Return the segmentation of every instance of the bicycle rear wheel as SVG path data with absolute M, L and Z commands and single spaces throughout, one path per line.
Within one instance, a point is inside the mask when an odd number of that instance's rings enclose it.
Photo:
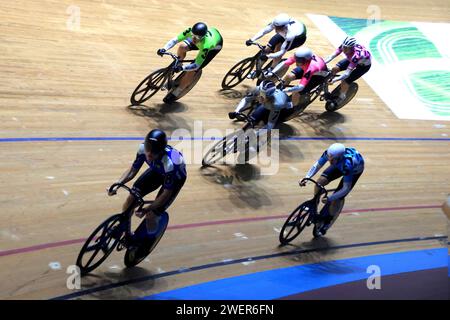
M 199 81 L 202 74 L 202 70 L 199 70 L 194 77 L 193 81 L 176 97 L 175 101 L 178 100 L 184 96 L 189 92 L 192 90 L 192 89 L 197 83 Z M 182 76 L 187 72 L 185 71 L 184 70 L 174 81 L 175 85 L 174 88 L 171 89 L 168 95 L 165 96 L 167 97 L 171 92 L 172 94 L 173 90 L 177 88 L 180 80 Z
M 239 62 L 232 67 L 225 76 L 222 81 L 222 89 L 226 90 L 232 88 L 236 86 L 246 79 L 247 75 L 252 71 L 255 61 L 253 56 L 248 58 L 244 59 Z
M 116 247 L 120 239 L 120 235 L 112 236 L 112 230 L 120 228 L 122 215 L 120 214 L 116 214 L 107 219 L 96 228 L 88 238 L 81 249 L 77 258 L 76 264 L 80 269 L 81 275 L 85 275 L 98 267 L 111 253 Z M 87 258 L 84 256 L 91 253 Z M 98 261 L 94 258 L 99 257 Z M 97 255 L 100 253 L 101 251 L 101 255 Z
M 159 230 L 157 234 L 154 238 L 149 239 L 149 241 L 141 245 L 134 248 L 129 248 L 126 252 L 124 258 L 124 264 L 128 267 L 134 267 L 145 259 L 154 249 L 164 234 L 168 224 L 169 218 L 168 213 L 164 212 L 161 217 Z M 146 228 L 145 224 L 145 220 L 141 222 L 142 227 Z
M 302 204 L 293 211 L 285 222 L 280 232 L 279 236 L 279 240 L 282 245 L 286 245 L 297 237 L 303 230 L 307 224 L 310 219 L 310 209 L 304 204 Z
M 143 80 L 141 82 L 136 88 L 131 96 L 130 101 L 132 105 L 137 105 L 141 104 L 149 99 L 160 90 L 166 79 L 167 72 L 167 68 L 163 68 L 155 71 L 149 75 Z
M 336 111 L 341 108 L 345 106 L 347 104 L 353 99 L 357 92 L 359 87 L 357 83 L 353 82 L 354 83 L 351 83 L 347 92 L 346 97 L 342 102 L 337 105 L 332 103 L 331 101 L 327 101 L 326 106 L 325 105 L 326 110 L 331 112 Z M 334 89 L 331 94 L 332 96 L 337 97 L 339 96 L 340 90 L 340 85 Z

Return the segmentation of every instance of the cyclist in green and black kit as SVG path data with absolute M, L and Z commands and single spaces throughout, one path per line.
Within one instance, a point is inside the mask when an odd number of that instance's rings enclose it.
M 165 103 L 171 103 L 176 99 L 177 95 L 193 81 L 195 72 L 205 67 L 218 53 L 222 49 L 223 43 L 223 39 L 217 28 L 208 28 L 206 24 L 202 22 L 198 22 L 192 27 L 188 28 L 177 36 L 169 41 L 163 48 L 156 51 L 160 55 L 175 46 L 177 43 L 182 42 L 178 48 L 177 54 L 180 59 L 184 59 L 188 51 L 195 50 L 200 50 L 193 63 L 180 66 L 174 71 L 178 72 L 183 71 L 188 71 L 181 80 L 179 86 L 169 95 L 164 100 Z

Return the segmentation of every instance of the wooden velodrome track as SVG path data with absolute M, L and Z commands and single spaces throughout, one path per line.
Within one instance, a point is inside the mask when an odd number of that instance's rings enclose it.
M 71 1 L 18 1 L 0 2 L 0 102 L 1 138 L 68 137 L 142 137 L 152 128 L 159 127 L 171 133 L 179 127 L 193 132 L 195 121 L 202 121 L 203 128 L 225 130 L 239 127 L 228 120 L 227 113 L 233 109 L 238 99 L 219 93 L 222 77 L 235 62 L 253 53 L 255 49 L 245 47 L 244 42 L 277 13 L 285 11 L 303 21 L 308 29 L 307 45 L 324 57 L 334 49 L 305 14 L 316 13 L 365 19 L 370 4 L 380 5 L 383 20 L 442 22 L 449 18 L 449 1 L 314 1 L 256 1 L 214 0 L 203 6 L 193 1 L 99 1 L 80 0 L 75 3 L 80 9 L 80 30 L 69 30 L 67 26 Z M 123 254 L 115 252 L 91 277 L 83 278 L 82 289 L 99 287 L 175 270 L 236 259 L 269 255 L 300 248 L 319 248 L 380 241 L 378 245 L 348 247 L 338 250 L 316 251 L 209 268 L 107 288 L 80 296 L 84 299 L 113 298 L 135 298 L 207 281 L 289 266 L 350 257 L 445 246 L 439 239 L 392 243 L 388 240 L 438 236 L 447 234 L 447 221 L 440 208 L 448 193 L 450 146 L 449 141 L 412 140 L 347 140 L 352 137 L 435 138 L 450 133 L 449 128 L 434 128 L 435 121 L 399 120 L 361 78 L 358 96 L 341 111 L 331 115 L 324 114 L 323 104 L 315 101 L 302 116 L 283 125 L 284 135 L 307 137 L 332 137 L 358 149 L 366 158 L 366 171 L 347 200 L 345 211 L 324 240 L 313 241 L 309 229 L 290 246 L 279 249 L 277 233 L 288 213 L 301 201 L 311 198 L 312 186 L 300 189 L 297 183 L 332 140 L 285 140 L 281 142 L 279 172 L 270 176 L 259 175 L 256 165 L 239 170 L 221 168 L 213 172 L 200 170 L 199 163 L 188 164 L 188 181 L 170 211 L 170 227 L 149 260 L 130 270 L 123 269 Z M 119 178 L 133 160 L 139 140 L 63 140 L 0 142 L 0 251 L 0 299 L 46 299 L 74 293 L 66 288 L 66 268 L 74 263 L 84 238 L 109 215 L 118 212 L 126 195 L 123 191 L 117 197 L 107 197 L 105 189 Z M 220 30 L 224 38 L 224 48 L 205 70 L 199 83 L 181 102 L 170 106 L 162 105 L 162 93 L 157 94 L 142 107 L 128 108 L 130 93 L 146 74 L 169 63 L 154 53 L 168 40 L 199 19 Z M 245 92 L 248 81 L 235 89 Z

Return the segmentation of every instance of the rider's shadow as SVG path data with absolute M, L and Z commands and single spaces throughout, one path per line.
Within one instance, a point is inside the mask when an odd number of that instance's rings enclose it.
M 229 198 L 234 207 L 241 208 L 251 207 L 255 209 L 264 206 L 272 205 L 272 201 L 267 192 L 256 184 L 253 182 L 262 178 L 259 167 L 251 164 L 239 164 L 234 166 L 228 165 L 220 166 L 209 166 L 200 168 L 202 176 L 210 182 L 222 185 L 229 193 Z
M 345 123 L 346 119 L 345 115 L 338 112 L 325 112 L 319 113 L 308 111 L 304 112 L 294 119 L 297 121 L 312 128 L 317 136 L 325 137 L 329 137 L 339 139 L 347 135 L 337 125 L 341 123 Z
M 168 105 L 167 104 L 156 105 L 158 107 L 144 106 L 146 105 L 132 106 L 127 107 L 128 112 L 140 117 L 146 118 L 147 120 L 152 122 L 152 127 L 156 121 L 158 127 L 162 130 L 173 130 L 173 128 L 181 128 L 191 130 L 191 125 L 186 121 L 185 117 L 181 117 L 174 115 L 175 111 L 173 110 L 179 110 L 177 112 L 181 112 L 187 109 L 186 105 L 179 102 L 175 102 L 175 103 Z
M 251 91 L 254 87 L 245 84 L 240 86 L 240 90 L 232 89 L 223 89 L 218 91 L 218 94 L 222 97 L 231 100 L 241 99 L 247 95 L 247 93 Z
M 279 144 L 279 153 L 280 161 L 285 162 L 289 162 L 293 159 L 303 160 L 303 153 L 302 153 L 298 143 L 297 143 L 288 137 L 294 137 L 298 135 L 297 130 L 293 127 L 286 123 L 279 124 L 279 131 L 280 139 L 282 143 Z

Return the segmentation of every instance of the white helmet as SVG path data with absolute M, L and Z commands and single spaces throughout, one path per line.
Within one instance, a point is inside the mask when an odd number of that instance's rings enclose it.
M 296 60 L 296 61 L 300 61 L 302 59 L 311 60 L 313 53 L 310 49 L 305 47 L 306 48 L 300 48 L 296 51 L 294 55 Z
M 335 159 L 339 159 L 345 152 L 345 147 L 343 144 L 339 143 L 333 143 L 327 150 L 327 155 L 330 160 L 330 158 Z
M 290 18 L 288 14 L 284 13 L 278 15 L 273 19 L 272 24 L 276 27 L 282 27 L 286 25 L 290 22 Z
M 342 44 L 342 46 L 347 47 L 353 47 L 355 46 L 357 41 L 356 40 L 354 37 L 349 37 L 347 36 L 344 40 Z

